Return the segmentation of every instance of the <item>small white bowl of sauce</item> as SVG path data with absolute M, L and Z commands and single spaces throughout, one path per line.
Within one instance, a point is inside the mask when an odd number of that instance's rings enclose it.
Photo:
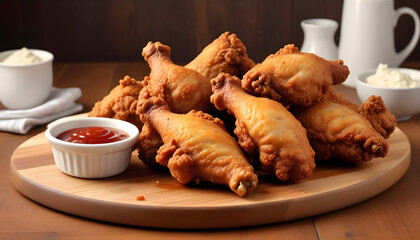
M 110 177 L 121 173 L 126 170 L 130 162 L 132 150 L 137 140 L 139 133 L 138 128 L 131 123 L 115 119 L 107 118 L 90 118 L 76 119 L 58 122 L 49 126 L 46 131 L 45 134 L 52 148 L 54 159 L 58 169 L 67 174 L 75 177 L 86 178 L 101 178 Z
M 373 76 L 378 73 L 379 66 L 378 69 L 374 70 L 373 69 L 359 75 L 356 80 L 356 88 L 359 99 L 363 102 L 372 95 L 379 96 L 381 97 L 384 103 L 391 113 L 394 114 L 398 121 L 404 121 L 410 119 L 414 115 L 420 113 L 420 71 L 415 69 L 399 68 L 390 68 L 389 70 L 401 73 L 413 79 L 418 84 L 408 87 L 403 84 L 403 87 L 399 86 L 389 87 L 391 86 L 377 86 L 372 84 L 367 81 L 368 77 Z M 378 81 L 387 81 L 386 77 L 381 76 Z
M 53 61 L 54 57 L 52 53 L 43 50 L 35 49 L 28 49 L 24 48 L 19 50 L 19 49 L 0 52 L 0 102 L 7 108 L 12 110 L 29 109 L 40 105 L 48 99 L 53 85 Z

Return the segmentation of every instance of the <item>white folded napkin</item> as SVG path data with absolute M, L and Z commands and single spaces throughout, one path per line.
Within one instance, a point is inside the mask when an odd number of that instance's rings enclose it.
M 79 88 L 62 88 L 62 89 L 53 87 L 50 95 L 46 102 L 39 106 L 30 109 L 22 110 L 0 110 L 0 131 L 4 131 L 25 134 L 34 126 L 48 123 L 56 119 L 79 112 L 83 109 L 83 105 L 75 103 L 76 100 L 81 97 L 82 93 Z

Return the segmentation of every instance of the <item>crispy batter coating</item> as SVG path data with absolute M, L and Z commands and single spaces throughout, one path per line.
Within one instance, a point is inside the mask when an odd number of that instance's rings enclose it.
M 228 185 L 230 189 L 240 196 L 244 196 L 255 188 L 258 182 L 257 175 L 253 173 L 253 168 L 248 162 L 233 137 L 228 134 L 220 120 L 216 119 L 205 113 L 193 110 L 187 114 L 177 114 L 170 111 L 162 98 L 153 97 L 145 101 L 139 106 L 138 111 L 145 125 L 151 128 L 159 134 L 164 144 L 157 150 L 156 162 L 163 166 L 167 166 L 172 174 L 179 182 L 184 184 L 193 181 L 197 182 L 204 181 Z M 144 145 L 140 145 L 139 152 L 148 151 Z
M 310 142 L 316 153 L 317 158 L 323 160 L 327 160 L 333 157 L 349 162 L 358 163 L 368 161 L 376 157 L 383 157 L 387 154 L 389 146 L 387 142 L 371 125 L 365 118 L 350 108 L 343 105 L 324 100 L 310 106 L 306 107 L 295 113 L 295 115 L 300 121 L 307 131 Z
M 376 96 L 372 95 L 358 108 L 358 112 L 368 120 L 372 125 L 376 131 L 382 135 L 386 140 L 392 134 L 395 129 L 397 122 L 396 117 L 388 110 L 380 96 Z
M 185 66 L 187 68 L 194 69 L 210 80 L 215 77 L 221 72 L 223 72 L 240 77 L 241 77 L 256 64 L 247 56 L 246 48 L 240 39 L 236 35 L 229 32 L 225 32 L 203 49 L 203 50 L 195 59 Z
M 261 63 L 257 65 L 245 74 L 242 80 L 242 87 L 254 95 L 266 97 L 282 102 L 285 106 L 290 105 L 306 106 L 311 104 L 320 100 L 323 94 L 330 85 L 342 83 L 346 79 L 349 74 L 349 68 L 343 64 L 343 60 L 329 61 L 310 53 L 301 53 L 293 44 L 289 44 L 276 53 L 269 56 Z
M 112 89 L 108 95 L 104 97 L 101 101 L 96 102 L 94 106 L 90 112 L 89 111 L 88 117 L 100 117 L 113 118 L 130 122 L 137 126 L 140 131 L 143 125 L 136 113 L 137 104 L 139 93 L 144 86 L 146 81 L 138 81 L 130 76 L 126 76 L 119 81 L 119 85 Z
M 186 113 L 193 109 L 198 110 L 209 111 L 211 104 L 210 105 L 211 86 L 209 80 L 196 71 L 191 69 L 180 66 L 173 63 L 170 58 L 170 48 L 162 43 L 158 42 L 153 43 L 149 42 L 143 50 L 142 54 L 147 62 L 149 63 L 151 70 L 149 83 L 143 89 L 139 96 L 139 100 L 142 101 L 146 99 L 150 96 L 161 97 L 166 101 L 171 111 L 178 113 Z
M 342 94 L 338 93 L 335 89 L 329 88 L 323 96 L 323 100 L 331 101 L 348 107 L 352 109 L 357 112 L 368 120 L 371 124 L 374 129 L 386 139 L 390 136 L 395 129 L 397 122 L 396 117 L 388 110 L 380 96 L 376 96 L 372 95 L 366 101 L 360 105 L 358 105 L 344 98 Z
M 137 147 L 138 151 L 138 156 L 140 160 L 148 166 L 154 169 L 162 169 L 162 166 L 156 162 L 155 158 L 159 149 L 163 144 L 162 139 L 157 131 L 148 124 L 144 124 L 142 129 L 139 135 Z
M 238 137 L 240 145 L 251 156 L 256 149 L 259 155 L 259 162 L 262 170 L 275 173 L 276 177 L 283 181 L 298 182 L 311 176 L 315 167 L 314 158 L 315 154 L 309 143 L 305 129 L 302 126 L 286 108 L 280 103 L 267 98 L 256 97 L 248 94 L 241 89 L 240 81 L 237 77 L 233 77 L 228 74 L 221 73 L 215 78 L 211 80 L 214 92 L 211 98 L 212 103 L 220 110 L 226 109 L 235 116 L 237 120 L 235 132 Z

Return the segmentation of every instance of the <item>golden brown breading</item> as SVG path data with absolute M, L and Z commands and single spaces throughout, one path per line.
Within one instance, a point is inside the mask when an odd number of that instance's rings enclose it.
M 375 96 L 373 95 L 360 105 L 358 105 L 344 98 L 342 94 L 339 93 L 331 87 L 327 90 L 322 99 L 327 101 L 331 101 L 348 107 L 352 109 L 357 112 L 368 120 L 371 124 L 374 129 L 386 139 L 390 136 L 395 129 L 397 122 L 396 117 L 388 110 L 380 96 Z
M 184 184 L 193 181 L 197 182 L 202 181 L 207 181 L 219 184 L 227 184 L 229 188 L 240 196 L 244 196 L 255 188 L 258 182 L 257 175 L 253 173 L 253 168 L 248 162 L 233 137 L 228 134 L 220 120 L 213 118 L 209 115 L 200 111 L 192 111 L 187 114 L 180 114 L 172 113 L 162 98 L 153 97 L 142 102 L 137 111 L 141 116 L 142 121 L 149 127 L 159 134 L 164 144 L 157 150 L 156 162 L 163 166 L 167 166 L 172 174 L 179 182 Z M 148 149 L 143 149 L 144 145 L 140 145 L 139 152 L 148 151 Z
M 316 153 L 317 158 L 323 160 L 327 160 L 333 157 L 349 162 L 358 163 L 368 161 L 375 157 L 383 157 L 387 154 L 389 146 L 387 142 L 371 125 L 365 118 L 350 108 L 343 105 L 324 100 L 302 109 L 294 113 L 297 118 L 307 130 L 309 140 Z
M 155 169 L 159 169 L 163 167 L 156 162 L 155 158 L 159 149 L 163 144 L 163 142 L 158 132 L 152 128 L 149 124 L 144 124 L 144 125 L 140 132 L 137 145 L 138 155 L 139 159 L 148 166 Z
M 187 68 L 194 69 L 210 80 L 215 77 L 221 72 L 223 72 L 240 77 L 241 77 L 256 64 L 247 56 L 246 48 L 240 39 L 234 34 L 227 32 L 225 32 L 203 49 L 203 50 L 195 59 L 185 66 Z
M 380 96 L 376 96 L 372 95 L 357 109 L 359 113 L 367 119 L 372 125 L 376 131 L 382 135 L 386 140 L 392 134 L 395 129 L 397 122 L 396 117 L 388 110 Z
M 276 177 L 283 181 L 297 182 L 307 178 L 310 178 L 315 167 L 314 158 L 315 154 L 308 141 L 306 132 L 298 120 L 280 103 L 267 98 L 256 97 L 248 94 L 241 89 L 240 81 L 237 77 L 233 77 L 228 74 L 222 73 L 215 78 L 211 80 L 214 92 L 211 98 L 212 103 L 220 110 L 226 109 L 237 118 L 235 133 L 238 136 L 241 147 L 251 156 L 257 150 L 259 157 L 259 163 L 263 171 L 275 173 Z
M 143 89 L 139 97 L 141 101 L 146 99 L 150 96 L 161 97 L 166 101 L 171 111 L 178 113 L 186 113 L 193 109 L 198 110 L 209 111 L 211 104 L 210 105 L 211 86 L 209 80 L 196 71 L 191 69 L 180 66 L 173 63 L 170 58 L 170 49 L 169 47 L 158 42 L 155 43 L 149 42 L 143 50 L 143 55 L 145 59 L 149 64 L 151 70 L 149 83 Z
M 311 104 L 320 100 L 326 89 L 332 85 L 341 83 L 346 79 L 349 74 L 348 66 L 343 65 L 343 60 L 329 61 L 310 53 L 301 53 L 293 44 L 289 44 L 276 53 L 269 56 L 261 63 L 257 65 L 246 73 L 242 80 L 242 87 L 254 95 L 266 97 L 282 102 L 285 106 L 290 105 L 306 106 Z
M 136 113 L 137 104 L 139 93 L 144 86 L 144 81 L 137 81 L 136 79 L 126 76 L 119 81 L 119 85 L 112 89 L 108 95 L 104 97 L 101 101 L 96 102 L 94 106 L 90 112 L 89 111 L 88 117 L 100 117 L 113 118 L 130 122 L 137 126 L 140 131 L 143 125 Z

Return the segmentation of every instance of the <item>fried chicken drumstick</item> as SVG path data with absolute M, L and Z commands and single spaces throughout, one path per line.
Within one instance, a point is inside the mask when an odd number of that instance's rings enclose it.
M 244 196 L 255 188 L 258 182 L 257 175 L 253 173 L 253 168 L 243 154 L 233 137 L 228 134 L 224 127 L 223 122 L 203 112 L 194 110 L 186 114 L 177 114 L 170 111 L 162 98 L 153 97 L 145 101 L 139 106 L 138 111 L 142 120 L 145 124 L 142 133 L 143 138 L 147 134 L 156 136 L 156 133 L 160 136 L 164 144 L 157 150 L 156 162 L 163 166 L 167 166 L 173 176 L 181 183 L 185 184 L 192 181 L 207 181 L 219 184 L 225 184 L 229 186 L 231 190 L 240 196 Z M 144 145 L 140 145 L 139 151 L 147 151 Z
M 187 68 L 194 69 L 210 80 L 215 77 L 221 72 L 223 72 L 240 77 L 253 67 L 256 65 L 247 55 L 246 48 L 242 42 L 237 36 L 236 34 L 232 34 L 228 32 L 225 32 L 203 49 L 203 50 L 195 59 L 185 66 Z
M 228 74 L 222 73 L 215 78 L 211 80 L 214 94 L 211 97 L 211 102 L 220 110 L 226 109 L 236 117 L 236 128 L 234 132 L 238 137 L 240 146 L 251 156 L 256 151 L 259 155 L 259 163 L 263 171 L 275 173 L 276 177 L 282 181 L 298 182 L 306 178 L 310 178 L 315 167 L 314 158 L 314 153 L 308 141 L 306 131 L 299 122 L 282 104 L 271 99 L 256 97 L 248 94 L 242 90 L 240 81 L 237 77 L 233 77 Z
M 340 104 L 348 107 L 357 112 L 364 117 L 371 123 L 372 127 L 386 139 L 390 136 L 395 129 L 397 122 L 396 117 L 388 110 L 380 96 L 375 96 L 373 95 L 360 105 L 358 105 L 344 98 L 342 94 L 338 93 L 336 90 L 331 87 L 327 90 L 322 99 Z
M 267 97 L 277 101 L 282 102 L 285 106 L 290 105 L 306 106 L 311 104 L 320 100 L 327 88 L 334 84 L 340 84 L 346 79 L 349 74 L 349 68 L 343 64 L 343 60 L 329 61 L 310 53 L 301 53 L 293 44 L 289 44 L 276 53 L 269 56 L 261 63 L 257 65 L 246 73 L 242 80 L 242 87 L 254 95 L 258 96 Z
M 310 106 L 294 111 L 296 117 L 307 130 L 309 140 L 316 153 L 317 158 L 323 160 L 327 160 L 333 157 L 349 162 L 356 163 L 365 162 L 377 157 L 383 157 L 387 154 L 389 146 L 387 142 L 371 125 L 369 121 L 352 109 L 346 106 L 332 102 L 323 100 Z
M 96 102 L 94 106 L 90 112 L 89 111 L 88 117 L 100 117 L 113 118 L 130 122 L 137 126 L 140 131 L 143 125 L 140 119 L 136 112 L 138 97 L 139 93 L 144 86 L 144 81 L 138 81 L 130 76 L 126 76 L 119 81 L 119 85 L 112 89 L 108 95 L 104 97 L 101 101 Z
M 186 113 L 193 109 L 207 111 L 210 109 L 211 104 L 209 99 L 211 94 L 211 86 L 209 80 L 198 72 L 194 70 L 177 65 L 172 62 L 170 58 L 170 48 L 162 43 L 158 42 L 153 43 L 149 42 L 143 50 L 142 54 L 151 68 L 150 79 L 148 83 L 142 90 L 139 96 L 139 100 L 148 98 L 152 96 L 161 97 L 166 101 L 171 111 L 178 113 Z

